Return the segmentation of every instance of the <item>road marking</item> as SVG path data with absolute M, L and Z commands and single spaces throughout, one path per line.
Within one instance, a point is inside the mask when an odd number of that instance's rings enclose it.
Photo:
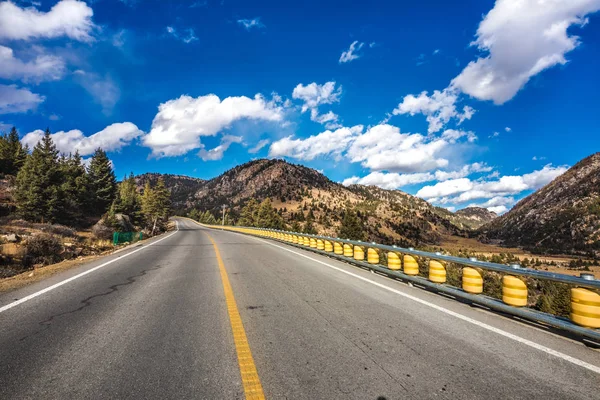
M 246 335 L 230 282 L 217 245 L 211 236 L 205 232 L 212 244 L 215 252 L 219 268 L 225 295 L 228 313 L 229 315 L 237 357 L 246 399 L 251 400 L 264 400 L 265 398 L 262 387 Z
M 259 238 L 253 237 L 254 239 L 305 258 L 366 282 L 414 301 L 477 326 L 518 342 L 556 357 L 594 372 L 600 375 L 600 367 L 586 362 L 570 356 L 516 335 L 495 327 L 440 306 L 390 287 L 380 283 L 345 270 L 309 256 Z
M 36 292 L 4 306 L 0 307 L 0 313 L 4 312 L 10 309 L 48 292 L 93 272 L 104 267 L 138 252 L 169 238 L 177 233 L 179 230 L 178 222 L 176 220 L 176 231 L 175 231 L 167 236 L 135 250 L 109 261 L 69 278 Z

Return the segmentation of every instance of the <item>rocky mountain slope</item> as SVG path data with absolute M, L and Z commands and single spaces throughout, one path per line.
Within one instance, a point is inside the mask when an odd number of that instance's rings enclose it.
M 563 174 L 541 189 L 517 203 L 511 211 L 480 228 L 480 239 L 510 246 L 520 246 L 529 250 L 548 253 L 565 253 L 600 256 L 600 153 L 596 153 L 582 160 Z
M 300 226 L 304 225 L 307 218 L 314 218 L 315 228 L 321 233 L 331 235 L 336 234 L 345 210 L 355 210 L 365 224 L 368 240 L 412 246 L 439 243 L 442 238 L 448 235 L 466 235 L 469 226 L 463 222 L 463 217 L 454 218 L 454 214 L 444 209 L 435 207 L 423 200 L 398 190 L 386 190 L 372 186 L 353 185 L 348 187 L 332 181 L 317 171 L 300 165 L 291 164 L 281 160 L 267 160 L 263 159 L 250 162 L 236 167 L 213 179 L 188 186 L 186 190 L 197 184 L 197 190 L 186 199 L 185 206 L 186 210 L 196 209 L 202 211 L 208 210 L 218 214 L 222 205 L 229 205 L 230 215 L 235 221 L 243 207 L 252 197 L 260 201 L 268 197 L 290 227 L 295 223 Z M 178 190 L 178 198 L 182 206 L 183 191 Z M 166 186 L 170 187 L 170 179 Z
M 452 218 L 454 218 L 456 224 L 462 224 L 465 228 L 476 229 L 494 220 L 498 215 L 494 212 L 490 211 L 485 208 L 479 207 L 468 207 L 457 211 L 453 214 Z

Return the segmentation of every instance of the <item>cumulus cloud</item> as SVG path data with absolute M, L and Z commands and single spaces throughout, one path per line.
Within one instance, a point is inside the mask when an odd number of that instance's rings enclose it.
M 336 90 L 336 81 L 331 81 L 321 85 L 314 82 L 307 85 L 299 84 L 294 88 L 292 95 L 293 99 L 298 99 L 303 101 L 302 112 L 306 112 L 307 110 L 314 109 L 323 104 L 331 104 L 339 102 L 342 91 L 342 86 L 338 86 Z
M 258 94 L 252 99 L 244 96 L 234 97 L 228 97 L 222 100 L 213 93 L 195 98 L 185 95 L 158 105 L 159 109 L 153 121 L 151 130 L 143 139 L 144 145 L 152 149 L 152 155 L 156 157 L 175 156 L 182 155 L 192 150 L 202 148 L 201 136 L 214 136 L 231 125 L 235 121 L 246 119 L 276 122 L 283 121 L 283 108 L 276 103 L 267 101 L 262 95 Z
M 97 148 L 101 148 L 107 151 L 116 151 L 129 144 L 134 140 L 144 134 L 136 125 L 130 122 L 115 123 L 92 135 L 86 137 L 81 130 L 60 131 L 52 134 L 52 139 L 58 150 L 64 153 L 74 153 L 78 150 L 81 156 L 92 155 Z M 44 131 L 40 130 L 36 130 L 26 134 L 22 139 L 23 143 L 31 147 L 35 146 L 44 135 Z
M 74 0 L 61 0 L 47 12 L 42 12 L 33 7 L 22 8 L 10 1 L 4 1 L 0 3 L 0 38 L 15 40 L 27 40 L 35 38 L 55 38 L 65 36 L 75 40 L 87 42 L 92 41 L 92 31 L 96 28 L 92 21 L 93 11 L 85 2 Z
M 440 131 L 451 119 L 455 119 L 459 125 L 465 120 L 471 119 L 476 110 L 468 106 L 464 106 L 462 112 L 458 111 L 456 105 L 458 98 L 458 94 L 455 90 L 449 89 L 444 89 L 443 91 L 435 90 L 430 97 L 427 91 L 423 91 L 417 96 L 410 94 L 404 97 L 402 102 L 398 106 L 392 113 L 394 115 L 408 114 L 412 116 L 419 114 L 424 114 L 429 125 L 428 132 L 432 133 Z
M 354 140 L 348 150 L 347 155 L 351 162 L 360 162 L 362 166 L 377 171 L 401 172 L 406 173 L 423 172 L 448 166 L 449 161 L 439 154 L 450 142 L 440 138 L 429 139 L 421 134 L 401 133 L 399 128 L 388 124 L 381 124 L 370 128 L 366 133 L 361 135 Z
M 224 157 L 224 152 L 229 148 L 232 143 L 241 143 L 243 139 L 241 136 L 225 135 L 221 138 L 221 143 L 213 149 L 207 150 L 203 148 L 198 152 L 198 156 L 204 161 L 213 161 L 220 160 Z
M 346 179 L 341 183 L 346 186 L 353 184 L 370 185 L 377 186 L 382 188 L 391 190 L 400 188 L 407 185 L 416 184 L 431 181 L 435 179 L 434 175 L 430 173 L 416 173 L 410 174 L 388 173 L 384 173 L 379 171 L 375 171 L 363 177 L 354 176 Z
M 247 30 L 249 31 L 253 29 L 263 29 L 267 27 L 261 22 L 261 21 L 259 17 L 251 19 L 241 19 L 237 20 L 237 23 L 242 26 Z
M 40 54 L 30 61 L 25 62 L 15 57 L 13 50 L 8 47 L 0 45 L 0 78 L 13 80 L 18 79 L 27 82 L 36 82 L 56 80 L 60 79 L 64 75 L 65 69 L 65 64 L 63 59 L 54 55 Z
M 270 140 L 268 139 L 264 139 L 262 140 L 261 140 L 254 146 L 248 150 L 248 153 L 253 154 L 257 153 L 259 151 L 270 143 Z
M 502 104 L 513 98 L 516 94 L 532 77 L 546 69 L 567 62 L 565 55 L 579 45 L 579 37 L 568 34 L 568 27 L 575 25 L 583 26 L 587 21 L 585 16 L 600 9 L 600 0 L 497 0 L 494 7 L 484 18 L 478 28 L 475 39 L 472 44 L 486 54 L 469 63 L 461 73 L 453 80 L 451 85 L 465 93 L 480 100 L 491 100 L 496 104 Z
M 45 97 L 35 93 L 33 93 L 27 89 L 23 88 L 19 88 L 15 85 L 6 85 L 0 84 L 0 114 L 21 113 L 36 109 L 38 105 L 42 103 L 45 99 Z
M 342 153 L 346 150 L 348 146 L 362 131 L 362 125 L 358 125 L 350 128 L 340 128 L 334 131 L 328 130 L 318 134 L 302 139 L 295 139 L 291 136 L 281 139 L 271 144 L 269 151 L 269 157 L 281 157 L 285 156 L 308 161 L 320 156 L 332 156 L 337 160 L 341 159 Z
M 488 181 L 484 180 L 474 181 L 468 178 L 451 179 L 443 182 L 439 182 L 434 185 L 425 186 L 418 191 L 416 195 L 425 199 L 436 202 L 458 204 L 477 199 L 489 199 L 518 194 L 526 191 L 539 189 L 566 171 L 568 167 L 562 166 L 555 167 L 549 164 L 540 169 L 527 174 L 514 176 L 503 176 L 496 180 Z M 505 205 L 496 200 L 496 205 Z
M 360 54 L 355 53 L 361 50 L 364 45 L 364 43 L 356 41 L 355 41 L 350 44 L 350 45 L 349 49 L 343 52 L 342 53 L 339 60 L 339 63 L 346 63 L 354 60 L 360 58 Z

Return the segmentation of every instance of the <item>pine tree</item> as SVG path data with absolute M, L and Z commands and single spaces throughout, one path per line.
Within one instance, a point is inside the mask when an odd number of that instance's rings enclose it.
M 257 224 L 258 202 L 253 197 L 244 207 L 241 212 L 241 217 L 238 223 L 241 226 L 254 227 L 258 226 Z
M 317 234 L 317 231 L 313 224 L 314 220 L 312 217 L 312 213 L 309 213 L 306 219 L 306 221 L 304 227 L 303 232 L 309 234 Z
M 342 220 L 342 224 L 338 233 L 338 237 L 345 239 L 358 240 L 365 240 L 365 236 L 364 227 L 360 219 L 356 213 L 350 210 L 346 211 Z
M 138 224 L 142 222 L 141 213 L 141 198 L 137 190 L 137 185 L 133 173 L 131 173 L 129 177 L 124 179 L 118 185 L 116 197 L 112 207 L 113 212 L 128 215 L 133 223 Z
M 86 204 L 89 198 L 89 183 L 87 173 L 81 158 L 77 150 L 74 155 L 70 155 L 66 157 L 61 158 L 60 167 L 60 171 L 62 178 L 62 182 L 61 189 L 63 205 L 61 208 L 62 213 L 60 217 L 60 222 L 68 224 L 81 221 L 85 214 Z
M 96 215 L 103 215 L 109 208 L 115 199 L 117 188 L 116 177 L 112 168 L 111 163 L 105 152 L 99 147 L 93 155 L 88 169 L 88 173 L 90 184 L 91 196 L 92 198 L 90 211 Z
M 23 166 L 28 154 L 28 149 L 21 144 L 18 133 L 15 127 L 13 127 L 8 135 L 4 135 L 0 136 L 0 173 L 8 175 L 17 175 L 21 167 Z
M 34 148 L 31 156 L 27 158 L 24 164 L 17 175 L 15 194 L 18 212 L 27 220 L 47 222 L 54 222 L 61 216 L 62 198 L 61 187 L 62 181 L 58 155 L 58 151 L 52 140 L 50 131 L 47 129 L 42 139 Z
M 171 211 L 170 192 L 166 188 L 163 180 L 161 176 L 153 189 L 148 181 L 146 183 L 142 197 L 142 201 L 141 208 L 148 227 L 151 228 L 151 235 L 158 229 L 164 229 Z

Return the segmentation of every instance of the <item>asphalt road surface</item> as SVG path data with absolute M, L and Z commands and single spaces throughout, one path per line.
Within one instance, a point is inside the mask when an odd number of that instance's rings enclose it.
M 10 293 L 0 294 L 0 399 L 78 399 L 82 398 L 151 399 L 232 399 L 255 398 L 286 399 L 600 399 L 600 353 L 580 343 L 533 326 L 443 297 L 332 259 L 277 242 L 201 227 L 188 220 L 178 219 L 179 230 Z M 248 372 L 248 368 L 256 370 L 259 378 L 249 384 Z M 259 389 L 249 393 L 246 384 Z M 244 324 L 235 323 L 237 314 Z

